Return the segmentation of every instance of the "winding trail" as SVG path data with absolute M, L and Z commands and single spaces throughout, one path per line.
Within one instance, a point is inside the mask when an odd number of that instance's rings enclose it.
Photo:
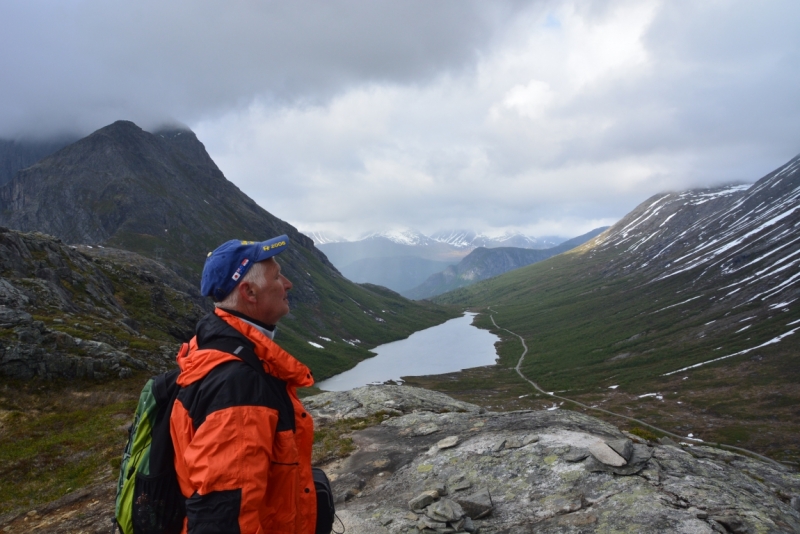
M 734 446 L 718 443 L 706 442 L 682 436 L 663 429 L 635 418 L 616 413 L 600 408 L 589 406 L 578 401 L 556 395 L 552 392 L 548 392 L 544 390 L 536 383 L 523 374 L 521 367 L 528 351 L 527 344 L 522 336 L 498 325 L 495 320 L 491 308 L 489 308 L 491 321 L 497 329 L 505 331 L 519 338 L 522 344 L 524 349 L 515 368 L 515 370 L 520 377 L 541 393 L 550 397 L 574 404 L 585 409 L 601 412 L 616 417 L 632 421 L 664 434 L 678 439 L 682 441 L 693 441 L 698 444 L 717 447 L 746 454 L 757 458 L 782 468 L 785 469 L 784 465 L 772 459 L 749 450 Z

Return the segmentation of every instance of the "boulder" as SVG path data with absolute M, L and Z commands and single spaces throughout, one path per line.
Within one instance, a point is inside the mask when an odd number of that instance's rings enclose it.
M 633 453 L 633 444 L 630 439 L 624 438 L 626 439 L 611 440 L 607 440 L 606 444 L 618 454 L 627 462 L 630 461 L 631 457 Z
M 488 515 L 492 510 L 494 505 L 488 489 L 483 488 L 472 494 L 457 498 L 456 502 L 461 506 L 466 515 L 473 519 L 479 519 Z
M 436 521 L 445 522 L 454 522 L 459 520 L 465 516 L 465 510 L 457 503 L 447 498 L 443 498 L 438 501 L 431 504 L 425 509 L 425 514 L 430 518 Z
M 627 463 L 626 459 L 619 454 L 605 442 L 599 440 L 594 442 L 590 445 L 588 450 L 596 460 L 605 465 L 616 467 L 621 467 Z

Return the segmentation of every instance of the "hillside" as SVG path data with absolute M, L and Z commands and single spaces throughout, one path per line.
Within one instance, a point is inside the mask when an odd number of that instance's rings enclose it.
M 608 231 L 576 250 L 439 297 L 437 301 L 481 308 L 487 312 L 479 322 L 505 338 L 500 348 L 502 368 L 514 367 L 523 351 L 518 339 L 507 331 L 521 335 L 529 349 L 520 369 L 548 391 L 620 413 L 632 415 L 679 434 L 749 447 L 787 462 L 800 462 L 800 411 L 800 355 L 795 334 L 800 327 L 799 285 L 800 273 L 800 156 L 752 185 L 661 194 L 646 201 Z M 498 372 L 492 377 L 513 388 L 511 374 Z M 438 382 L 440 388 L 467 389 Z M 472 377 L 485 383 L 486 375 Z M 495 328 L 489 314 L 502 329 Z
M 186 130 L 165 130 L 152 134 L 127 121 L 118 121 L 68 146 L 15 175 L 12 181 L 0 188 L 0 223 L 15 229 L 52 235 L 71 245 L 90 245 L 97 253 L 100 246 L 130 251 L 157 261 L 196 287 L 207 252 L 231 238 L 258 240 L 286 233 L 293 244 L 280 258 L 284 272 L 295 285 L 289 296 L 293 312 L 281 323 L 281 344 L 311 366 L 319 378 L 333 375 L 370 356 L 369 347 L 408 336 L 412 332 L 444 321 L 454 314 L 438 306 L 413 304 L 387 290 L 356 285 L 342 277 L 308 237 L 264 210 L 224 177 L 193 132 Z
M 542 249 L 521 248 L 515 247 L 476 248 L 458 263 L 430 276 L 420 285 L 411 289 L 400 292 L 405 296 L 412 299 L 425 299 L 499 275 L 515 269 L 541 261 L 579 246 L 604 231 L 607 227 L 603 227 L 566 241 L 559 245 L 550 248 Z

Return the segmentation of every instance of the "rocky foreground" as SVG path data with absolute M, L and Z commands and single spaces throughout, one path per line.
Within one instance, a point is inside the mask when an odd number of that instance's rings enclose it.
M 318 419 L 356 417 L 385 412 L 384 423 L 352 434 L 358 450 L 345 460 L 329 466 L 340 517 L 348 534 L 477 532 L 487 533 L 644 532 L 706 533 L 800 532 L 800 475 L 785 468 L 711 447 L 646 442 L 598 419 L 566 410 L 493 413 L 437 393 L 400 386 L 377 386 L 315 396 L 305 402 Z
M 321 428 L 343 419 L 379 419 L 382 423 L 351 433 L 356 449 L 351 455 L 323 466 L 332 479 L 340 521 L 334 531 L 350 534 L 398 534 L 477 532 L 484 534 L 624 532 L 725 533 L 800 532 L 800 474 L 780 466 L 710 447 L 647 442 L 600 420 L 568 410 L 540 411 L 490 412 L 439 393 L 403 386 L 370 386 L 346 392 L 326 393 L 303 400 Z M 105 482 L 75 492 L 45 506 L 0 517 L 0 532 L 108 533 L 113 512 L 113 482 Z

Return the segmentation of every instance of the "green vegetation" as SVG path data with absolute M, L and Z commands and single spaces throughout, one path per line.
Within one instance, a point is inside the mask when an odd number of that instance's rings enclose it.
M 126 427 L 131 422 L 141 380 L 140 376 L 138 380 L 128 380 L 111 386 L 86 383 L 8 383 L 0 387 L 0 514 L 19 508 L 32 506 L 55 499 L 71 491 L 105 479 L 116 477 L 112 464 L 118 460 L 127 437 Z
M 649 441 L 657 441 L 659 438 L 659 436 L 650 430 L 638 427 L 632 427 L 629 431 L 630 433 Z
M 608 253 L 593 255 L 577 250 L 435 298 L 437 303 L 465 306 L 482 312 L 477 324 L 501 336 L 499 365 L 507 369 L 515 366 L 523 350 L 518 339 L 503 328 L 523 336 L 529 349 L 522 367 L 523 373 L 548 391 L 592 405 L 602 403 L 602 408 L 641 418 L 653 424 L 682 435 L 692 432 L 707 441 L 737 444 L 790 462 L 800 459 L 798 412 L 800 401 L 800 364 L 791 341 L 766 346 L 755 351 L 666 377 L 666 373 L 760 345 L 791 329 L 785 325 L 800 318 L 800 310 L 765 312 L 753 303 L 734 308 L 718 303 L 715 289 L 698 287 L 690 271 L 655 283 L 637 274 L 606 274 L 607 266 L 617 259 Z M 548 400 L 534 396 L 515 402 L 508 380 L 501 372 L 485 373 L 478 377 L 465 373 L 455 380 L 428 380 L 436 389 L 462 392 L 458 398 L 474 397 L 458 381 L 489 380 L 480 390 L 505 392 L 502 399 L 484 399 L 480 404 L 546 407 Z M 740 322 L 756 314 L 760 316 L 744 331 Z M 662 392 L 663 401 L 638 396 Z M 758 431 L 765 420 L 771 421 L 769 433 Z M 700 298 L 685 302 L 699 293 Z

